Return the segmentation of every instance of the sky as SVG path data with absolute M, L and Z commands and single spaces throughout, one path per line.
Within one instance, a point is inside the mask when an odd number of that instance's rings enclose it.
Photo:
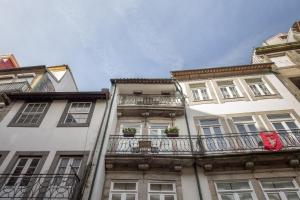
M 0 0 L 0 54 L 13 53 L 21 66 L 45 65 L 49 66 L 66 64 L 70 66 L 80 91 L 98 91 L 105 87 L 109 87 L 111 78 L 135 77 L 144 78 L 168 78 L 172 70 L 194 69 L 198 68 L 237 65 L 250 63 L 251 55 L 253 48 L 258 46 L 266 39 L 280 32 L 287 32 L 293 22 L 300 19 L 300 0 L 41 0 Z

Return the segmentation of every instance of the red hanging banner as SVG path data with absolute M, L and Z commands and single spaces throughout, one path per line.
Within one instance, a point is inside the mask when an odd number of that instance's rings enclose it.
M 278 151 L 282 149 L 282 143 L 279 136 L 277 132 L 273 131 L 274 132 L 260 132 L 259 135 L 263 143 L 264 147 L 265 150 Z

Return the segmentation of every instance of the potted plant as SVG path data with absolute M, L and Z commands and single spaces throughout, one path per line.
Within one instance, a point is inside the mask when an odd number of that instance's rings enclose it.
M 179 133 L 179 129 L 176 127 L 169 127 L 171 128 L 167 128 L 166 127 L 165 132 L 168 137 L 178 137 Z
M 136 132 L 136 129 L 134 128 L 125 128 L 121 131 L 123 132 L 123 136 L 126 137 L 134 137 Z

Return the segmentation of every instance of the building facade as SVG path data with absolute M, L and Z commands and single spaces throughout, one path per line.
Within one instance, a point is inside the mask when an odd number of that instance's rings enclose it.
M 108 91 L 100 92 L 45 92 L 23 93 L 6 93 L 12 104 L 11 108 L 0 123 L 0 199 L 78 199 L 81 195 L 84 180 L 88 173 L 91 163 L 91 158 L 94 154 L 95 144 L 99 137 L 101 124 L 109 95 Z
M 274 70 L 279 78 L 285 85 L 294 95 L 299 101 L 300 99 L 300 46 L 300 21 L 296 21 L 291 27 L 287 33 L 280 33 L 268 39 L 262 43 L 261 47 L 255 48 L 252 58 L 252 63 L 265 63 L 274 62 Z

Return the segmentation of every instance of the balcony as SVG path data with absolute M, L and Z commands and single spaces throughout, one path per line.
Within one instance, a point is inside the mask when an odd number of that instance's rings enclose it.
M 29 175 L 24 174 L 20 175 L 8 174 L 0 174 L 0 199 L 75 199 L 76 194 L 79 189 L 80 180 L 77 175 L 73 174 L 63 174 L 65 175 L 55 174 L 51 175 L 47 174 L 41 174 Z
M 165 137 L 159 136 L 161 137 L 151 136 L 145 136 L 125 137 L 121 135 L 113 135 L 109 137 L 109 142 L 107 152 L 108 155 L 144 155 L 148 154 L 155 155 L 191 155 L 192 150 L 191 148 L 190 141 L 188 136 L 174 137 Z
M 26 81 L 22 82 L 18 82 L 6 83 L 0 84 L 0 92 L 26 92 L 30 90 L 31 88 L 28 82 Z
M 146 136 L 125 137 L 122 135 L 111 135 L 108 144 L 107 155 L 144 155 L 148 154 L 153 155 L 200 155 L 204 156 L 206 155 L 230 153 L 265 152 L 263 145 L 258 133 L 246 133 L 242 134 L 238 133 L 230 133 L 232 134 L 213 135 L 215 136 L 210 135 L 192 136 L 191 138 L 188 136 L 171 137 L 161 136 Z M 295 130 L 293 131 L 282 131 L 278 133 L 283 146 L 282 151 L 300 149 L 300 130 Z
M 171 115 L 174 116 L 183 115 L 184 113 L 184 106 L 182 101 L 182 97 L 174 95 L 151 95 L 147 94 L 147 95 L 143 94 L 139 95 L 127 94 L 121 94 L 123 95 L 119 95 L 118 110 L 118 112 L 122 114 L 122 116 L 135 116 L 140 115 L 144 113 L 148 113 L 151 115 L 156 115 L 168 117 Z
M 250 160 L 258 163 L 275 162 L 275 164 L 290 163 L 287 159 L 291 159 L 292 155 L 291 152 L 300 152 L 300 130 L 282 131 L 278 133 L 282 144 L 282 149 L 276 152 L 265 150 L 262 142 L 259 133 L 234 133 L 218 135 L 185 136 L 174 137 L 160 136 L 147 136 L 147 135 L 131 137 L 125 137 L 122 135 L 110 135 L 106 156 L 106 163 L 110 167 L 114 167 L 119 166 L 120 169 L 127 167 L 136 167 L 133 165 L 146 163 L 154 166 L 173 167 L 177 165 L 184 166 L 190 166 L 193 159 L 197 159 L 199 165 L 203 166 L 212 161 L 219 167 L 227 167 L 236 165 L 241 165 Z M 254 156 L 259 154 L 264 156 Z M 271 154 L 273 156 L 266 156 Z M 214 159 L 219 157 L 220 159 Z

